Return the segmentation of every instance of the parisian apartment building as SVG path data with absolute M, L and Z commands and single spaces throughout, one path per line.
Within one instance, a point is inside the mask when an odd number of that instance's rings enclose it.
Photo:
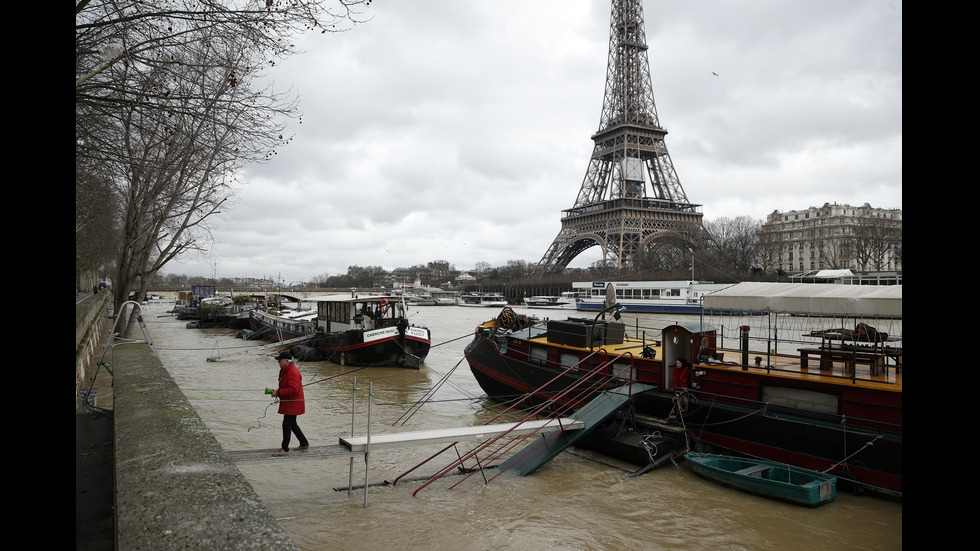
M 826 203 L 822 206 L 784 212 L 776 211 L 767 216 L 760 235 L 759 250 L 759 265 L 769 272 L 779 270 L 786 273 L 816 270 L 847 269 L 857 272 L 902 270 L 902 210 L 871 207 L 867 202 L 861 206 Z

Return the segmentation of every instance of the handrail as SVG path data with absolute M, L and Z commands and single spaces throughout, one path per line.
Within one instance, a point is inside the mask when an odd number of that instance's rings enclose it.
M 760 370 L 766 373 L 806 374 L 817 375 L 832 380 L 847 381 L 853 383 L 857 381 L 896 386 L 900 383 L 887 377 L 889 376 L 874 373 L 876 367 L 885 369 L 892 368 L 900 370 L 901 364 L 892 365 L 876 363 L 875 359 L 862 357 L 867 356 L 890 357 L 887 351 L 869 351 L 846 349 L 828 349 L 827 352 L 835 353 L 836 361 L 849 363 L 851 367 L 845 367 L 842 374 L 823 369 L 816 371 L 812 368 L 802 369 L 802 361 L 806 355 L 804 351 L 817 352 L 818 348 L 801 348 L 792 353 L 776 353 L 753 350 L 748 351 L 749 356 L 762 357 L 768 360 L 764 366 L 743 365 L 739 362 L 724 362 L 716 363 L 696 362 L 696 365 L 711 367 L 740 367 L 744 369 Z M 726 347 L 716 347 L 716 352 L 743 352 L 742 350 Z M 776 361 L 781 359 L 785 361 L 781 364 Z
M 579 417 L 581 417 L 597 408 L 612 396 L 607 394 L 605 398 L 601 401 L 593 404 L 591 409 L 584 411 L 584 407 L 579 409 L 576 413 L 580 413 Z M 540 448 L 546 442 L 542 441 L 536 446 L 526 449 L 525 457 Z M 626 355 L 627 354 L 622 354 L 596 369 L 607 367 L 611 365 L 618 359 Z M 632 376 L 627 384 L 628 390 L 627 395 L 632 397 Z M 492 480 L 501 474 L 505 469 L 489 479 Z M 555 415 L 561 415 L 561 411 L 557 411 Z M 566 408 L 571 409 L 570 405 Z M 632 361 L 631 366 L 632 368 Z
M 588 378 L 582 377 L 573 385 L 567 388 L 550 400 L 545 402 L 533 409 L 516 423 L 512 428 L 482 443 L 475 448 L 433 475 L 414 492 L 413 497 L 421 490 L 463 464 L 466 460 L 474 457 L 502 438 L 506 436 L 516 428 L 548 407 L 549 403 L 563 396 L 582 384 Z M 506 409 L 505 412 L 511 410 L 518 404 L 533 396 L 547 384 L 524 397 L 513 405 Z M 494 452 L 488 460 L 493 460 L 508 448 L 502 448 Z M 606 364 L 600 364 L 588 374 L 590 375 L 605 367 Z M 567 369 L 563 374 L 585 361 L 586 358 Z M 497 419 L 503 412 L 493 419 Z M 548 383 L 561 376 L 560 375 Z M 590 354 L 587 358 L 594 355 Z
M 574 408 L 573 404 L 605 386 L 616 375 L 611 368 L 607 375 L 604 371 L 614 365 L 615 361 L 627 356 L 631 358 L 628 381 L 628 393 L 632 394 L 633 369 L 632 352 L 625 352 L 610 359 L 606 348 L 600 348 L 584 357 L 578 362 L 566 368 L 544 384 L 519 399 L 484 424 L 490 424 L 526 401 L 544 395 L 544 390 L 560 379 L 598 356 L 606 358 L 586 373 L 579 376 L 576 381 L 556 394 L 549 393 L 548 398 L 532 409 L 509 429 L 498 435 L 485 441 L 469 452 L 460 456 L 457 450 L 458 458 L 432 476 L 413 492 L 413 496 L 429 485 L 465 463 L 469 458 L 475 458 L 479 466 L 478 471 L 483 472 L 484 468 L 477 454 L 482 452 L 526 422 L 536 417 L 546 409 L 552 408 L 552 418 L 559 418 L 563 410 Z M 393 484 L 397 484 L 398 480 L 455 446 L 459 442 L 453 442 L 396 478 Z M 515 441 L 492 452 L 489 458 L 484 458 L 484 462 L 493 460 L 516 445 Z M 571 397 L 564 407 L 553 407 L 559 400 L 567 397 L 584 385 L 586 385 L 578 394 Z M 484 335 L 483 339 L 496 347 L 496 343 Z M 467 479 L 476 471 L 471 471 L 463 480 Z M 564 427 L 560 431 L 564 435 Z M 455 483 L 451 488 L 462 482 Z
M 116 346 L 117 334 L 117 326 L 124 317 L 130 317 L 134 314 L 127 314 L 125 308 L 128 305 L 132 305 L 136 320 L 141 329 L 144 339 L 142 341 L 133 339 L 123 338 L 118 339 L 130 343 L 144 343 L 149 346 L 154 355 L 158 354 L 142 314 L 143 311 L 140 303 L 136 301 L 125 301 L 120 306 L 118 311 L 114 312 L 115 319 L 111 329 L 108 334 L 107 340 L 103 347 L 102 352 L 90 379 L 89 389 L 86 394 L 86 404 L 89 409 L 96 410 L 100 410 L 94 404 L 87 402 L 91 397 L 97 375 L 99 371 L 98 367 L 105 365 L 105 357 L 108 350 Z M 108 367 L 105 368 L 112 374 Z

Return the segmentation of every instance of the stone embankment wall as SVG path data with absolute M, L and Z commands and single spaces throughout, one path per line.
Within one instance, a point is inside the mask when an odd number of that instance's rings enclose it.
M 111 310 L 111 298 L 108 292 L 97 293 L 76 304 L 76 386 L 75 393 L 76 397 L 83 388 L 87 388 L 90 379 L 97 368 L 97 363 L 102 354 L 103 349 L 108 337 L 111 321 L 108 316 Z

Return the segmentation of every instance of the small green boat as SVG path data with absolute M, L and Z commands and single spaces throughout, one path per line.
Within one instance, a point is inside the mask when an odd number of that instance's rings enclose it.
M 684 455 L 693 471 L 702 477 L 732 488 L 770 498 L 810 507 L 816 507 L 832 501 L 836 498 L 836 477 L 822 473 L 775 462 L 756 459 L 694 452 Z

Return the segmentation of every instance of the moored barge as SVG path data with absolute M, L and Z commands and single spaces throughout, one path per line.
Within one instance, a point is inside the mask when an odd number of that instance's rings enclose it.
M 808 284 L 740 284 L 705 297 L 706 307 L 731 312 L 752 312 L 752 324 L 734 315 L 688 323 L 668 325 L 657 332 L 628 331 L 623 322 L 605 320 L 605 314 L 622 309 L 613 302 L 594 318 L 538 321 L 505 308 L 501 315 L 478 326 L 465 354 L 474 376 L 488 396 L 504 402 L 532 392 L 540 403 L 553 399 L 581 407 L 598 394 L 632 381 L 656 387 L 632 397 L 632 407 L 621 410 L 610 423 L 591 431 L 580 445 L 643 466 L 663 461 L 656 454 L 676 454 L 688 451 L 714 451 L 757 457 L 830 474 L 858 489 L 900 499 L 902 491 L 902 409 L 901 286 L 879 287 Z M 605 379 L 588 395 L 562 393 L 584 376 Z M 675 388 L 674 365 L 679 358 L 692 362 L 687 388 Z M 776 329 L 784 322 L 797 330 Z M 670 442 L 651 440 L 655 435 Z

